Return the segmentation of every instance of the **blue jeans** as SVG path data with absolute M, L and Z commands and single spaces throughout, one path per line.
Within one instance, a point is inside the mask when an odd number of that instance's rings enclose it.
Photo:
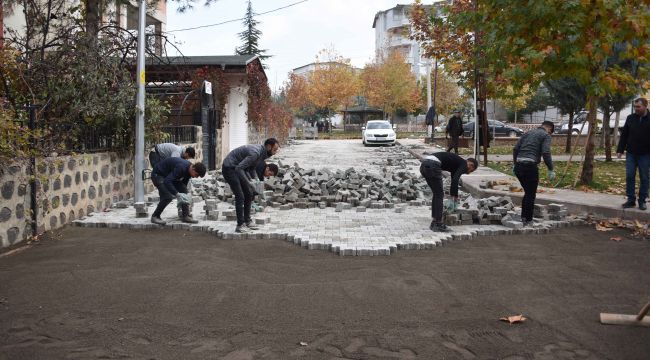
M 640 183 L 638 201 L 639 199 L 639 204 L 644 203 L 647 199 L 648 195 L 650 162 L 650 154 L 640 155 L 635 155 L 628 152 L 626 155 L 626 191 L 628 202 L 634 203 L 636 199 L 635 187 L 636 169 L 639 168 L 639 173 Z

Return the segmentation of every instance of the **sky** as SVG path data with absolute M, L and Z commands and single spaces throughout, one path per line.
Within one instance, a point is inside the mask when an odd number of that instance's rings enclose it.
M 314 62 L 317 54 L 321 49 L 333 47 L 341 56 L 350 59 L 354 66 L 362 67 L 373 59 L 375 50 L 375 34 L 372 25 L 375 14 L 393 7 L 398 4 L 409 4 L 411 0 L 402 1 L 394 0 L 308 0 L 293 6 L 260 16 L 256 18 L 260 23 L 258 27 L 262 32 L 259 44 L 261 49 L 267 49 L 267 53 L 274 56 L 264 61 L 267 66 L 266 72 L 270 86 L 274 91 L 281 87 L 291 69 Z M 174 2 L 168 1 L 166 28 L 170 41 L 176 42 L 183 55 L 232 55 L 240 42 L 237 34 L 244 29 L 241 21 L 200 29 L 184 31 L 172 31 L 186 28 L 218 23 L 244 17 L 248 0 L 219 0 L 207 7 L 198 5 L 184 13 L 178 13 Z M 293 4 L 302 0 L 252 0 L 253 12 L 260 13 Z M 169 55 L 179 55 L 175 50 L 168 48 Z

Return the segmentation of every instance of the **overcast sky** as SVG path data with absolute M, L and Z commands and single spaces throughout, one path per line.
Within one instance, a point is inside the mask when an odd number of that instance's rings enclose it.
M 397 3 L 407 4 L 413 1 L 379 0 L 306 0 L 308 1 L 278 11 L 257 17 L 262 35 L 260 41 L 260 49 L 267 49 L 272 58 L 266 60 L 266 71 L 270 86 L 274 90 L 281 86 L 291 69 L 313 62 L 318 51 L 324 48 L 333 46 L 342 56 L 349 58 L 354 66 L 361 67 L 372 60 L 375 50 L 374 31 L 372 24 L 375 13 L 394 7 Z M 184 55 L 232 55 L 240 42 L 237 34 L 243 30 L 242 21 L 207 28 L 176 32 L 174 30 L 211 24 L 241 18 L 245 15 L 247 0 L 219 0 L 208 7 L 199 6 L 182 14 L 177 12 L 175 3 L 168 1 L 167 18 L 167 29 L 171 40 L 179 43 L 179 47 Z M 252 0 L 253 9 L 257 14 L 292 4 L 301 0 Z M 170 55 L 179 55 L 170 49 Z

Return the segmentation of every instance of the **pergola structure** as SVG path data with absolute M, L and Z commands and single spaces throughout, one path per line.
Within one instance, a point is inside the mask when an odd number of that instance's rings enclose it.
M 358 106 L 354 107 L 348 108 L 342 111 L 343 115 L 343 119 L 344 131 L 353 130 L 359 130 L 367 121 L 372 120 L 377 120 L 382 119 L 383 115 L 383 111 L 380 109 L 367 106 Z

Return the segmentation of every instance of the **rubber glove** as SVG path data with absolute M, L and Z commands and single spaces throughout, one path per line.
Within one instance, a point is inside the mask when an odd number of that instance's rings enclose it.
M 556 175 L 555 171 L 551 170 L 549 171 L 548 172 L 548 178 L 550 181 L 554 181 L 556 177 Z

